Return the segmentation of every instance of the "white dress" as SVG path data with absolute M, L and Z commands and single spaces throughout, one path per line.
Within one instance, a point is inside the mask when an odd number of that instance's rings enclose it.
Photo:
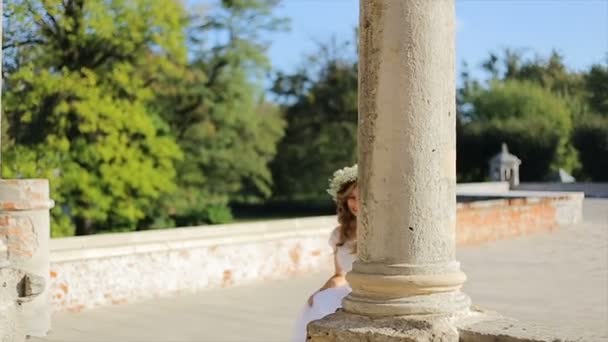
M 351 292 L 350 286 L 343 286 L 341 287 L 326 289 L 315 294 L 313 300 L 313 305 L 310 306 L 306 303 L 296 322 L 292 342 L 305 342 L 307 335 L 307 325 L 312 321 L 320 319 L 330 314 L 334 313 L 338 309 L 342 307 L 342 299 Z M 356 255 L 352 253 L 354 242 L 348 243 L 341 246 L 337 246 L 339 239 L 339 229 L 337 228 L 332 231 L 329 240 L 329 245 L 333 248 L 337 258 L 337 262 L 341 269 L 347 272 L 351 272 L 353 263 L 356 259 Z

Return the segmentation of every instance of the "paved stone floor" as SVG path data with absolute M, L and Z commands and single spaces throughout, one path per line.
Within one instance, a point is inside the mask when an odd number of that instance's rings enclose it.
M 465 289 L 477 306 L 490 309 L 515 318 L 544 325 L 552 329 L 555 335 L 588 341 L 608 341 L 608 200 L 585 200 L 585 223 L 562 228 L 555 232 L 488 244 L 459 250 L 458 256 L 469 279 Z M 176 341 L 226 342 L 287 341 L 291 331 L 292 321 L 306 297 L 325 280 L 328 274 L 316 274 L 290 280 L 219 290 L 210 290 L 196 294 L 151 300 L 146 302 L 108 307 L 77 313 L 55 313 L 53 323 L 54 331 L 45 339 L 33 338 L 29 341 L 129 342 Z

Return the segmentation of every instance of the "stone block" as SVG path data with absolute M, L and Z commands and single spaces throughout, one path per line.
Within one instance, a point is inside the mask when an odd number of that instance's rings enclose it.
M 459 337 L 458 332 L 454 324 L 454 317 L 438 316 L 413 316 L 372 318 L 343 312 L 337 312 L 321 320 L 313 322 L 308 326 L 308 342 L 367 342 L 371 341 L 378 342 L 457 342 Z
M 341 311 L 309 324 L 307 342 L 434 342 L 548 342 L 570 342 L 570 340 L 554 335 L 550 329 L 530 322 L 523 322 L 503 316 L 495 312 L 472 309 L 470 311 L 450 316 L 411 316 L 372 318 L 364 316 L 356 315 Z

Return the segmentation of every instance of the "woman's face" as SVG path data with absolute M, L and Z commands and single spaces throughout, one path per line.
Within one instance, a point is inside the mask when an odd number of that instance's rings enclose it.
M 355 184 L 350 194 L 347 199 L 347 204 L 349 209 L 353 215 L 358 216 L 359 198 L 358 186 L 356 185 Z

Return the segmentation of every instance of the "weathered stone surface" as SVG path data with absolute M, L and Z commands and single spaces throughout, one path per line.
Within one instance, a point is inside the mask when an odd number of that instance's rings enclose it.
M 589 341 L 584 339 L 576 340 L 565 339 L 555 335 L 551 329 L 529 322 L 524 322 L 502 316 L 498 313 L 487 311 L 482 311 L 478 309 L 456 322 L 461 342 L 555 342 L 578 341 Z
M 315 342 L 389 342 L 458 342 L 458 332 L 453 323 L 454 317 L 412 316 L 373 318 L 343 312 L 339 312 L 323 319 L 309 324 L 308 333 L 308 342 Z
M 23 341 L 26 335 L 22 309 L 22 304 L 30 301 L 41 294 L 44 290 L 44 279 L 20 270 L 5 267 L 0 269 L 0 342 L 16 342 Z
M 379 318 L 373 318 L 340 312 L 310 324 L 308 330 L 308 342 L 315 342 L 405 342 L 456 341 L 465 342 L 554 342 L 589 341 L 582 338 L 578 340 L 566 339 L 555 335 L 551 330 L 541 325 L 525 322 L 502 316 L 498 313 L 476 309 L 467 313 L 449 316 L 410 316 Z
M 50 222 L 49 210 L 53 205 L 53 201 L 49 199 L 49 184 L 47 179 L 24 179 L 10 180 L 0 179 L 0 267 L 5 267 L 6 272 L 22 272 L 22 276 L 16 284 L 6 283 L 10 287 L 16 286 L 20 292 L 18 298 L 4 298 L 2 304 L 10 307 L 16 303 L 19 307 L 18 322 L 3 322 L 8 326 L 23 326 L 22 333 L 34 336 L 45 336 L 50 328 L 50 304 L 45 291 L 45 285 L 48 281 L 50 260 L 49 256 Z M 4 329 L 0 324 L 0 331 Z
M 0 243 L 5 246 L 6 259 L 10 262 L 15 263 L 24 262 L 31 258 L 38 248 L 38 240 L 32 221 L 29 217 L 23 217 L 3 214 L 5 215 L 0 215 Z

